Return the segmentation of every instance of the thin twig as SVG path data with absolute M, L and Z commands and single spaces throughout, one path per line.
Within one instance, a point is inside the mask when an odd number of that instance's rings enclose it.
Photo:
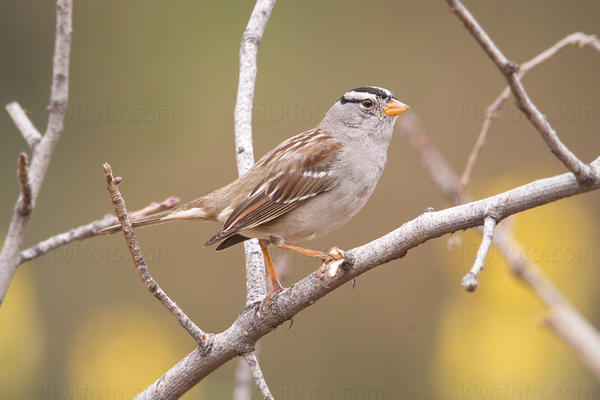
M 252 139 L 252 114 L 254 94 L 257 71 L 257 57 L 258 49 L 264 33 L 265 28 L 276 0 L 257 0 L 247 26 L 242 36 L 240 52 L 240 64 L 238 88 L 234 115 L 235 125 L 235 141 L 238 172 L 240 176 L 246 173 L 254 163 Z M 262 300 L 266 295 L 264 260 L 257 239 L 245 241 L 247 292 L 246 305 Z
M 267 385 L 255 352 L 253 351 L 243 355 L 251 371 L 257 387 L 265 400 L 272 400 L 274 399 Z
M 37 144 L 41 141 L 42 137 L 41 135 L 18 102 L 14 101 L 6 105 L 6 110 L 31 149 L 34 149 Z
M 31 188 L 31 209 L 35 207 L 36 200 L 55 148 L 64 129 L 64 120 L 67 108 L 68 92 L 69 63 L 71 43 L 72 23 L 72 0 L 58 0 L 56 11 L 56 34 L 53 61 L 52 84 L 50 96 L 48 121 L 46 130 L 42 139 L 35 147 L 28 175 Z M 31 214 L 23 215 L 19 213 L 20 198 L 16 204 L 0 255 L 0 304 L 2 303 L 20 260 L 20 255 Z
M 475 291 L 477 289 L 478 285 L 477 277 L 484 267 L 484 262 L 490 249 L 493 238 L 494 230 L 496 226 L 496 221 L 493 217 L 489 216 L 485 218 L 483 232 L 482 240 L 472 268 L 462 279 L 462 285 L 465 290 L 471 292 Z
M 271 300 L 270 306 L 264 310 L 261 317 L 256 316 L 256 305 L 248 306 L 243 309 L 234 323 L 226 330 L 213 336 L 211 341 L 213 345 L 210 353 L 195 350 L 176 364 L 135 399 L 155 399 L 168 400 L 178 398 L 206 376 L 229 360 L 253 349 L 257 340 L 337 288 L 379 265 L 401 258 L 411 249 L 430 240 L 449 233 L 482 225 L 486 216 L 494 215 L 498 222 L 519 212 L 577 194 L 600 189 L 600 182 L 589 185 L 580 185 L 571 172 L 539 180 L 484 199 L 438 211 L 424 213 L 393 231 L 379 238 L 344 253 L 348 266 L 333 277 L 322 280 L 313 272 Z M 600 177 L 600 156 L 591 165 Z
M 86 239 L 92 237 L 97 236 L 101 230 L 119 223 L 117 217 L 113 214 L 109 214 L 100 219 L 89 223 L 69 230 L 46 239 L 21 252 L 19 264 L 26 262 L 43 255 L 55 249 L 63 246 L 75 241 Z M 159 203 L 155 202 L 151 203 L 142 209 L 131 213 L 131 218 L 135 220 L 157 212 L 173 208 L 180 202 L 179 198 L 172 196 Z
M 29 179 L 29 173 L 28 158 L 26 153 L 23 152 L 19 154 L 17 170 L 17 177 L 21 187 L 21 195 L 17 206 L 17 210 L 21 216 L 25 216 L 30 214 L 32 210 L 32 198 L 31 187 Z
M 532 288 L 535 294 L 549 306 L 548 324 L 562 339 L 578 353 L 583 361 L 600 378 L 600 339 L 597 332 L 560 292 L 545 275 L 540 267 L 531 260 L 522 256 L 525 252 L 520 245 L 507 230 L 499 229 L 493 237 L 493 242 L 500 251 L 515 275 Z M 455 175 L 448 163 L 431 142 L 426 132 L 413 122 L 402 126 L 412 138 L 408 143 L 412 145 L 415 141 L 427 143 L 426 152 L 420 146 L 412 146 L 416 150 L 434 182 L 439 181 L 434 175 L 440 171 L 445 176 L 451 177 Z M 456 190 L 460 184 L 459 179 L 455 178 L 445 184 L 438 186 L 449 202 L 454 202 Z M 437 154 L 434 158 L 429 157 L 430 154 Z M 417 139 L 420 135 L 423 139 Z
M 115 213 L 122 227 L 123 233 L 137 271 L 140 278 L 148 289 L 176 318 L 181 326 L 192 336 L 199 346 L 206 346 L 208 337 L 183 311 L 165 292 L 158 284 L 152 276 L 144 259 L 129 216 L 125 206 L 125 202 L 118 188 L 121 178 L 113 178 L 111 165 L 104 163 L 103 166 L 106 182 Z
M 582 162 L 564 145 L 546 118 L 539 110 L 530 98 L 523 86 L 518 74 L 519 66 L 508 60 L 487 34 L 465 6 L 458 0 L 447 0 L 452 12 L 454 12 L 496 65 L 507 81 L 518 107 L 527 117 L 533 125 L 540 133 L 553 154 L 561 161 L 566 168 L 573 172 L 579 182 L 586 184 L 597 178 L 592 170 L 591 166 Z
M 461 189 L 455 204 L 461 203 L 463 194 L 470 181 L 471 175 L 480 152 L 484 145 L 493 119 L 497 117 L 499 111 L 502 106 L 509 97 L 511 92 L 508 85 L 495 100 L 487 107 L 486 111 L 480 132 L 473 148 L 469 155 L 467 163 L 460 179 Z M 600 40 L 594 35 L 589 35 L 579 32 L 575 32 L 565 37 L 549 48 L 540 53 L 528 61 L 521 64 L 518 73 L 520 79 L 524 78 L 533 69 L 551 58 L 557 54 L 564 48 L 570 45 L 574 45 L 580 48 L 588 46 L 600 52 Z

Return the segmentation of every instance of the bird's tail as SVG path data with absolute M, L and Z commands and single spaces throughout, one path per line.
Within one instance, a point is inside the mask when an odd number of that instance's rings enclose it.
M 137 219 L 133 218 L 132 223 L 133 227 L 140 227 L 164 223 L 179 220 L 214 221 L 220 220 L 221 210 L 217 209 L 208 198 L 200 198 L 181 205 L 174 209 L 159 212 Z M 118 232 L 122 229 L 120 224 L 116 224 L 99 230 L 100 234 L 109 234 Z

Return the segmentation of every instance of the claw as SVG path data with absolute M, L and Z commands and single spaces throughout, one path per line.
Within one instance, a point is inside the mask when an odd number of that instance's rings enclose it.
M 260 305 L 257 311 L 257 316 L 262 317 L 263 313 L 263 312 L 268 306 L 273 298 L 286 289 L 280 286 L 271 290 L 263 300 Z
M 328 264 L 328 272 L 327 274 L 328 278 L 334 278 L 336 275 L 338 271 L 340 266 L 344 263 L 344 259 L 343 258 L 341 259 L 337 259 L 334 261 Z
M 344 258 L 341 250 L 337 247 L 332 247 L 332 248 L 328 250 L 327 254 L 336 260 L 343 260 Z
M 322 280 L 324 279 L 324 275 L 327 264 L 327 262 L 325 261 L 323 261 L 320 267 L 317 269 L 316 274 L 317 277 Z
M 337 253 L 333 251 L 331 252 L 334 254 L 330 254 L 331 259 L 323 261 L 320 267 L 316 272 L 317 277 L 323 280 L 326 274 L 328 278 L 333 278 L 336 276 L 339 269 L 346 260 L 341 256 L 341 252 L 336 247 Z

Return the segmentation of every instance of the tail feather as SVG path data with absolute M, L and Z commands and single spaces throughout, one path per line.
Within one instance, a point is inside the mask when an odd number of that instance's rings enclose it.
M 132 220 L 132 227 L 140 227 L 164 223 L 177 220 L 187 220 L 210 221 L 214 221 L 218 220 L 218 211 L 204 204 L 203 198 L 200 198 L 180 206 L 175 209 L 163 211 L 140 218 Z M 107 234 L 119 232 L 121 229 L 121 224 L 116 224 L 99 230 L 99 233 L 103 234 Z

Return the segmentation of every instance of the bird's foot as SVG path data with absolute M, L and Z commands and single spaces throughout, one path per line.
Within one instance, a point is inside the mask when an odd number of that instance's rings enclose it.
M 257 313 L 261 316 L 263 315 L 263 311 L 267 308 L 273 298 L 285 290 L 287 289 L 278 283 L 273 285 L 273 287 L 267 295 L 263 300 L 260 305 Z
M 341 250 L 337 247 L 333 247 L 327 251 L 328 258 L 323 261 L 320 267 L 316 272 L 317 277 L 323 280 L 326 274 L 329 279 L 335 277 L 339 269 L 345 261 Z

